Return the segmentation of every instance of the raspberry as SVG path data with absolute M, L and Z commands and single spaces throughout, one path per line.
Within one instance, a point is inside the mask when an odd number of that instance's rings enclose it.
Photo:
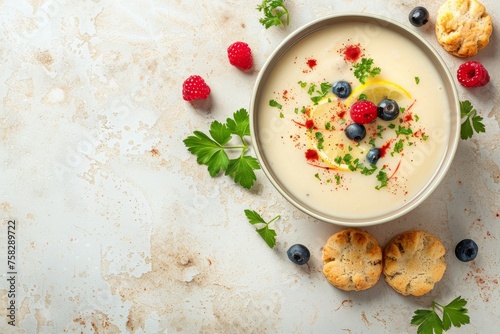
M 192 75 L 184 81 L 182 88 L 183 99 L 187 101 L 191 101 L 199 99 L 205 99 L 209 96 L 210 92 L 210 88 L 205 82 L 203 78 L 197 75 Z
M 247 44 L 243 42 L 235 42 L 228 47 L 227 51 L 230 64 L 242 70 L 246 70 L 250 69 L 253 65 L 253 60 L 251 50 Z
M 459 66 L 457 73 L 457 78 L 460 84 L 468 88 L 476 87 L 480 87 L 485 85 L 489 82 L 490 78 L 488 73 L 482 64 L 476 61 L 468 61 Z
M 359 124 L 365 124 L 373 122 L 377 117 L 378 113 L 377 106 L 373 102 L 365 100 L 360 100 L 362 101 L 358 101 L 352 105 L 350 111 L 350 115 L 353 121 Z

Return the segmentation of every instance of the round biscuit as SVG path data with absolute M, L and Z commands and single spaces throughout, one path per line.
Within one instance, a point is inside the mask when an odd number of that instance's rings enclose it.
M 476 0 L 448 0 L 441 5 L 438 11 L 436 22 L 435 31 L 438 42 L 446 51 L 455 56 L 460 57 L 469 57 L 474 55 L 489 44 L 489 39 L 492 33 L 492 21 L 490 16 L 486 12 L 485 6 Z
M 365 290 L 375 285 L 378 281 L 382 271 L 382 251 L 376 239 L 368 233 L 359 229 L 350 228 L 334 234 L 328 239 L 326 244 L 323 249 L 322 258 L 324 264 L 323 273 L 329 282 L 336 287 L 342 290 L 349 291 L 355 290 L 356 291 Z
M 386 282 L 396 291 L 403 295 L 421 296 L 432 290 L 437 282 L 441 280 L 446 269 L 446 265 L 444 257 L 446 252 L 444 246 L 437 237 L 429 233 L 423 231 L 411 230 L 399 234 L 390 240 L 384 249 L 384 266 L 383 270 Z

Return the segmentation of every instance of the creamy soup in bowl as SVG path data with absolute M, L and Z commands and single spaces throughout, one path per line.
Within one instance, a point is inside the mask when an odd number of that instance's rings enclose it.
M 364 14 L 343 14 L 314 21 L 292 34 L 275 50 L 260 72 L 253 94 L 250 109 L 250 122 L 253 145 L 264 172 L 279 192 L 296 207 L 321 220 L 342 225 L 362 226 L 378 224 L 394 219 L 412 210 L 431 194 L 445 175 L 454 156 L 459 138 L 460 118 L 459 103 L 453 79 L 443 61 L 427 42 L 405 26 L 387 19 Z M 379 116 L 364 123 L 354 117 L 364 110 L 364 106 L 373 111 L 375 107 Z M 392 100 L 391 118 L 383 116 L 389 106 L 383 104 Z M 338 83 L 348 83 L 347 92 Z

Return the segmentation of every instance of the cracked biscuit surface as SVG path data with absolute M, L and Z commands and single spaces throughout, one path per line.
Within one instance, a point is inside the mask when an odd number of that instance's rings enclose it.
M 486 12 L 485 6 L 476 0 L 448 0 L 442 4 L 438 11 L 436 23 L 436 36 L 439 43 L 446 51 L 455 56 L 460 57 L 469 57 L 475 55 L 482 49 L 488 45 L 490 36 L 492 33 L 492 21 L 490 16 Z
M 384 250 L 384 273 L 387 283 L 395 290 L 403 295 L 409 295 L 420 296 L 425 294 L 433 289 L 435 284 L 440 281 L 446 269 L 446 265 L 444 257 L 446 251 L 439 239 L 433 235 L 422 231 L 413 230 L 401 233 L 394 237 L 386 246 Z
M 324 265 L 323 272 L 328 281 L 337 288 L 347 291 L 356 291 L 365 290 L 375 285 L 379 279 L 382 271 L 382 251 L 375 238 L 368 233 L 359 229 L 350 228 L 333 234 L 327 241 L 322 253 L 322 258 Z

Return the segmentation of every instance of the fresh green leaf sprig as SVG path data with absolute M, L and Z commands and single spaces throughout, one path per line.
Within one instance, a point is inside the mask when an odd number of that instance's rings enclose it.
M 264 13 L 264 17 L 259 19 L 259 22 L 267 29 L 273 26 L 278 26 L 282 25 L 285 26 L 289 25 L 290 19 L 290 14 L 284 3 L 285 0 L 263 0 L 261 4 L 257 6 L 257 10 Z
M 215 121 L 211 123 L 209 132 L 212 139 L 206 134 L 200 131 L 194 131 L 194 135 L 190 136 L 183 141 L 185 145 L 191 153 L 197 156 L 197 163 L 208 166 L 208 170 L 211 177 L 216 177 L 222 170 L 236 182 L 248 190 L 252 187 L 256 179 L 256 175 L 254 171 L 260 169 L 260 165 L 255 157 L 246 155 L 248 148 L 244 137 L 250 136 L 249 119 L 249 113 L 244 109 L 240 109 L 233 114 L 233 118 L 227 118 L 226 123 Z M 233 145 L 229 143 L 234 135 L 238 136 L 241 142 L 241 145 Z M 227 152 L 240 150 L 240 153 L 238 157 L 230 159 Z
M 269 225 L 276 220 L 280 218 L 280 214 L 276 216 L 268 222 L 263 219 L 260 214 L 255 211 L 246 209 L 244 211 L 247 218 L 250 224 L 255 225 L 259 225 L 262 227 L 255 229 L 258 233 L 264 240 L 270 248 L 274 248 L 276 241 L 276 237 L 277 235 L 274 229 L 269 228 Z
M 311 101 L 316 105 L 317 105 L 319 101 L 326 97 L 330 92 L 330 91 L 333 86 L 330 82 L 324 82 L 319 85 L 319 89 L 316 84 L 310 82 L 307 92 L 311 97 Z M 306 88 L 307 84 L 307 83 L 300 81 L 299 80 L 299 84 L 302 88 Z
M 476 131 L 476 133 L 485 132 L 485 126 L 482 121 L 484 117 L 477 115 L 477 111 L 473 107 L 471 102 L 467 100 L 460 102 L 461 119 L 466 118 L 461 125 L 461 131 L 460 133 L 461 139 L 465 140 L 471 138 Z
M 361 84 L 365 84 L 367 79 L 371 76 L 372 78 L 381 73 L 381 71 L 380 67 L 374 67 L 372 68 L 374 61 L 372 58 L 362 58 L 361 61 L 353 65 L 354 73 L 355 77 L 359 80 Z
M 468 315 L 468 310 L 464 307 L 467 303 L 467 301 L 459 296 L 447 305 L 444 306 L 433 301 L 431 310 L 416 310 L 414 315 L 411 320 L 411 324 L 418 326 L 417 331 L 418 334 L 439 334 L 450 329 L 452 325 L 456 327 L 470 323 L 470 318 Z M 442 320 L 437 311 L 439 310 L 442 315 Z
M 276 101 L 272 99 L 269 102 L 269 106 L 277 108 L 281 110 L 284 107 L 281 104 Z

